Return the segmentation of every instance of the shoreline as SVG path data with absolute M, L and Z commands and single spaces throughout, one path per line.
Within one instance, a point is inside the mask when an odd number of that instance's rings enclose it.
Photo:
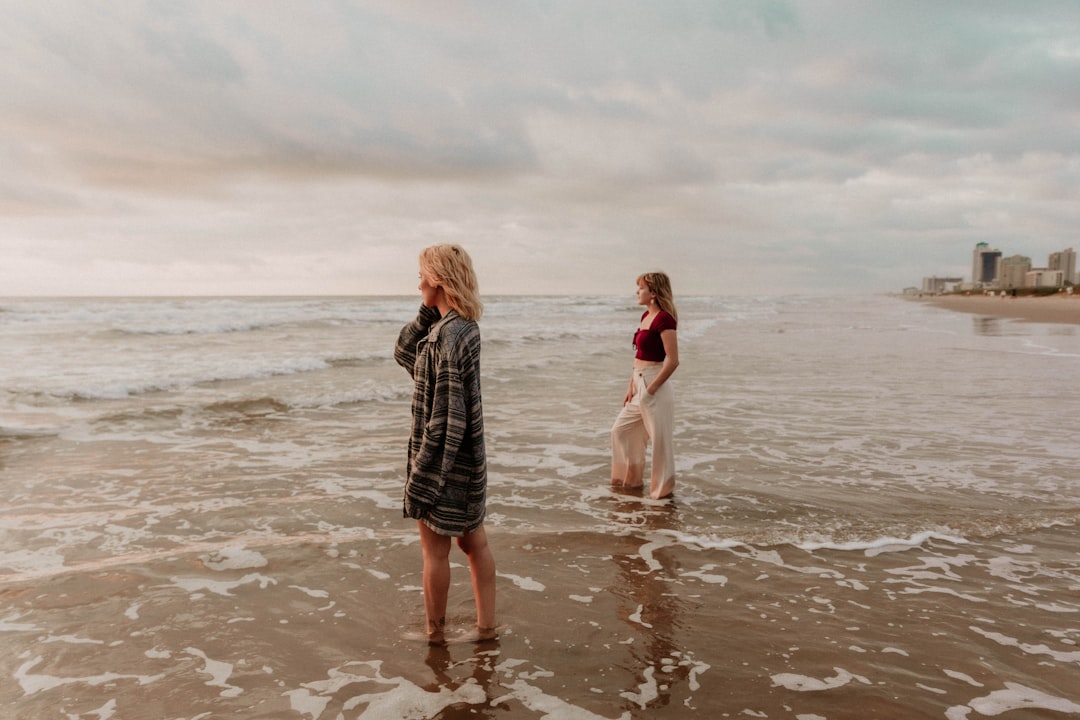
M 1024 322 L 1049 323 L 1080 324 L 1080 294 L 1071 295 L 1060 293 L 1056 295 L 1042 297 L 1032 296 L 1006 297 L 979 295 L 948 295 L 928 296 L 910 299 L 922 302 L 944 309 L 981 315 L 1019 320 Z

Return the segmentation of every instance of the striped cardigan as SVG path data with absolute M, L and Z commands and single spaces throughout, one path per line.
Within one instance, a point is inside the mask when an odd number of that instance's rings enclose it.
M 396 342 L 394 359 L 409 371 L 415 383 L 412 406 L 412 428 L 409 444 L 403 515 L 420 520 L 437 533 L 459 537 L 480 527 L 485 517 L 487 475 L 480 379 L 480 335 L 477 323 L 463 318 L 453 309 L 441 320 L 437 309 L 422 306 L 416 319 L 403 327 Z

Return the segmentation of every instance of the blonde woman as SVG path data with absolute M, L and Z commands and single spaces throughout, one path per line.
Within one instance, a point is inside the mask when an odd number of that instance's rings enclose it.
M 452 537 L 468 558 L 476 607 L 478 640 L 495 639 L 495 565 L 483 525 L 486 509 L 486 461 L 480 377 L 481 340 L 477 322 L 482 312 L 477 281 L 470 257 L 461 246 L 445 244 L 425 248 L 419 258 L 421 305 L 417 318 L 402 329 L 395 348 L 394 359 L 408 371 L 415 382 L 403 514 L 418 521 L 423 560 L 423 587 L 428 641 L 437 646 L 445 643 L 446 608 L 451 576 L 449 558 Z
M 634 337 L 635 355 L 632 373 L 622 408 L 612 428 L 612 484 L 628 488 L 643 487 L 647 444 L 652 441 L 652 460 L 649 495 L 653 500 L 670 496 L 674 491 L 675 475 L 673 448 L 674 398 L 669 379 L 678 366 L 677 317 L 670 280 L 664 272 L 648 272 L 637 278 L 637 303 L 646 307 Z

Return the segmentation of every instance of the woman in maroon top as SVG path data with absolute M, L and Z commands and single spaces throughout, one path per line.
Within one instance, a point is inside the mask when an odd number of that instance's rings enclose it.
M 612 484 L 626 488 L 643 487 L 646 447 L 651 439 L 653 447 L 649 496 L 655 500 L 673 494 L 675 475 L 673 449 L 674 403 L 673 392 L 668 380 L 679 364 L 677 336 L 677 314 L 668 276 L 660 271 L 642 274 L 637 280 L 637 303 L 646 307 L 634 338 L 636 351 L 633 370 L 622 409 L 612 428 Z

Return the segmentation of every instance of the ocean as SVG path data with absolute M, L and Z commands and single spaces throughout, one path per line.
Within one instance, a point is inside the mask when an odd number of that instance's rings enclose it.
M 490 472 L 487 528 L 498 569 L 499 641 L 475 644 L 456 639 L 475 624 L 467 564 L 455 547 L 446 648 L 429 648 L 424 640 L 419 533 L 400 513 L 412 382 L 391 356 L 397 332 L 417 311 L 416 297 L 0 299 L 0 716 L 29 720 L 264 718 L 787 718 L 802 720 L 1080 716 L 1080 326 L 1027 323 L 945 311 L 896 297 L 678 297 L 681 367 L 675 372 L 677 485 L 674 498 L 658 502 L 610 487 L 608 434 L 628 382 L 638 307 L 627 297 L 489 297 L 481 324 L 483 386 Z

